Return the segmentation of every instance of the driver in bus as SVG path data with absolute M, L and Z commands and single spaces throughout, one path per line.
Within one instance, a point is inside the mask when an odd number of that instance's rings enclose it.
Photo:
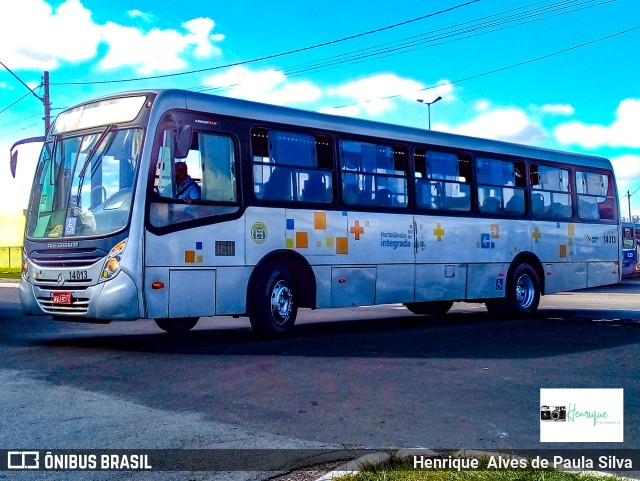
M 183 200 L 188 204 L 190 204 L 192 200 L 200 200 L 201 196 L 201 191 L 200 187 L 188 174 L 187 164 L 184 162 L 177 162 L 174 167 L 174 176 L 176 188 L 176 199 Z

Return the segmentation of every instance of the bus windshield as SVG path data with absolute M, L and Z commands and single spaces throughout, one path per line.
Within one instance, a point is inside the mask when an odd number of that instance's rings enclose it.
M 26 235 L 33 238 L 87 237 L 112 233 L 124 228 L 128 223 L 134 182 L 138 168 L 143 132 L 139 127 L 119 130 L 114 126 L 110 126 L 101 132 L 57 137 L 45 143 L 37 166 L 28 211 Z

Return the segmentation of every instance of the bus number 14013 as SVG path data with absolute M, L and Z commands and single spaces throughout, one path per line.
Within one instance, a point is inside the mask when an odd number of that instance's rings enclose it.
M 77 270 L 75 271 L 69 271 L 68 275 L 68 279 L 71 280 L 84 280 L 88 279 L 88 272 L 85 270 Z

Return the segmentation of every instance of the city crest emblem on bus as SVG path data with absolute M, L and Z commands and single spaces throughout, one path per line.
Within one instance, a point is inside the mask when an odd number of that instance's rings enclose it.
M 265 242 L 267 237 L 267 228 L 265 224 L 261 222 L 257 222 L 252 225 L 251 231 L 251 236 L 254 242 L 258 244 L 261 244 Z

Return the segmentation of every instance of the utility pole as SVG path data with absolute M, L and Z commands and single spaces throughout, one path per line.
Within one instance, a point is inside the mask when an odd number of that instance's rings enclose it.
M 50 125 L 50 105 L 49 82 L 49 72 L 44 70 L 43 83 L 44 91 L 44 95 L 42 100 L 44 105 L 44 113 L 45 133 L 45 137 L 49 131 Z
M 30 91 L 32 95 L 42 102 L 44 106 L 44 112 L 45 130 L 44 135 L 46 136 L 48 132 L 50 125 L 50 106 L 49 83 L 49 72 L 45 70 L 41 86 L 44 86 L 44 95 L 45 96 L 41 97 L 10 69 L 2 62 L 0 60 L 0 65 L 8 71 L 12 75 L 26 88 Z

